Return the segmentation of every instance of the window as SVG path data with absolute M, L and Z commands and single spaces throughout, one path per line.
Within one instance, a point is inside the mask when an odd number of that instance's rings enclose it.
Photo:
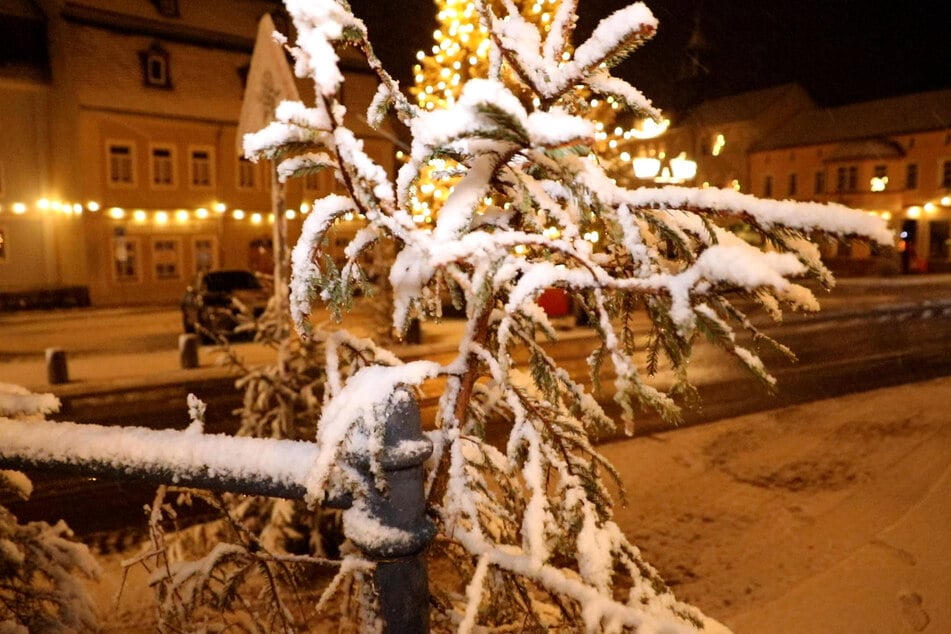
M 790 173 L 788 181 L 788 196 L 793 197 L 797 195 L 798 183 L 798 178 L 796 173 Z
M 256 188 L 257 182 L 257 164 L 243 157 L 239 157 L 238 162 L 238 178 L 237 187 L 243 189 L 252 189 Z
M 139 251 L 138 240 L 121 236 L 114 239 L 113 260 L 113 271 L 115 279 L 120 282 L 135 282 L 139 280 Z
M 4 228 L 0 227 L 0 262 L 6 261 L 7 257 L 7 246 L 6 233 Z
M 107 151 L 108 153 L 108 181 L 111 186 L 133 186 L 135 183 L 134 170 L 134 154 L 132 145 L 123 143 L 109 143 Z
M 146 50 L 139 53 L 142 68 L 144 85 L 148 87 L 171 89 L 172 87 L 170 72 L 169 54 L 166 50 L 156 43 Z
M 837 169 L 837 192 L 855 192 L 857 185 L 857 166 L 844 166 Z
M 771 197 L 773 188 L 773 181 L 772 176 L 765 176 L 764 180 L 763 195 L 765 197 Z
M 195 274 L 205 272 L 217 268 L 217 253 L 216 238 L 209 236 L 203 236 L 194 238 L 193 249 Z
M 949 256 L 949 238 L 951 238 L 951 230 L 949 230 L 949 221 L 945 220 L 938 220 L 929 222 L 929 238 L 930 242 L 929 249 L 929 259 L 948 260 Z
M 190 152 L 190 182 L 192 187 L 205 188 L 213 186 L 213 174 L 212 151 L 209 149 L 192 149 Z
M 180 276 L 179 241 L 175 239 L 162 238 L 153 241 L 153 253 L 152 255 L 155 279 L 160 280 L 179 279 Z
M 951 189 L 951 160 L 944 160 L 942 168 L 942 177 L 940 187 L 947 189 Z
M 175 170 L 174 151 L 172 147 L 166 146 L 157 146 L 152 148 L 151 165 L 150 164 L 151 176 L 151 182 L 154 187 L 173 187 L 175 184 Z
M 304 177 L 304 190 L 310 192 L 319 192 L 321 189 L 320 176 L 320 172 L 309 172 Z
M 823 171 L 817 171 L 815 174 L 814 185 L 814 189 L 816 194 L 821 194 L 825 193 L 826 189 L 826 173 Z
M 870 181 L 870 188 L 872 192 L 881 192 L 886 190 L 888 182 L 887 167 L 886 165 L 875 165 L 873 171 L 873 176 Z
M 918 169 L 918 165 L 914 163 L 911 163 L 906 166 L 905 190 L 918 190 L 918 178 L 919 174 Z

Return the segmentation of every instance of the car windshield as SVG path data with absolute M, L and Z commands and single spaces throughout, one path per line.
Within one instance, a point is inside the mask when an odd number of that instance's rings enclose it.
M 212 292 L 230 292 L 236 290 L 248 290 L 262 288 L 258 279 L 253 273 L 247 271 L 219 271 L 206 274 L 205 283 L 208 290 Z

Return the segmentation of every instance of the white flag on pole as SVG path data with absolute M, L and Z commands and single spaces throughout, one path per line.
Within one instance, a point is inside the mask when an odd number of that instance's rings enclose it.
M 245 135 L 260 130 L 273 120 L 275 108 L 284 100 L 295 101 L 300 99 L 294 77 L 283 47 L 273 38 L 276 28 L 270 15 L 266 14 L 260 20 L 250 65 L 236 136 L 236 150 L 239 156 L 244 156 L 243 140 Z

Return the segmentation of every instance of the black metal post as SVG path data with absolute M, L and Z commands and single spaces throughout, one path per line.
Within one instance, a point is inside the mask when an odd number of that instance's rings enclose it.
M 425 550 L 435 534 L 435 526 L 426 514 L 423 464 L 432 452 L 432 442 L 422 434 L 419 405 L 407 390 L 399 390 L 394 395 L 384 434 L 384 450 L 381 459 L 385 489 L 381 491 L 376 485 L 376 478 L 370 473 L 368 456 L 350 456 L 350 461 L 361 469 L 367 482 L 368 495 L 364 501 L 366 512 L 378 525 L 395 530 L 390 538 L 374 539 L 369 543 L 361 539 L 362 535 L 346 535 L 369 559 L 376 562 L 374 581 L 378 593 L 380 612 L 386 634 L 426 634 L 429 630 L 429 594 Z

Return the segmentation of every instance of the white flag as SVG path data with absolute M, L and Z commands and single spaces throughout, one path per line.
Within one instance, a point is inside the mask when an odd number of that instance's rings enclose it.
M 243 139 L 246 134 L 256 132 L 260 130 L 273 120 L 275 108 L 284 100 L 295 101 L 300 99 L 295 80 L 283 47 L 273 38 L 276 28 L 269 14 L 265 14 L 260 20 L 250 65 L 236 136 L 236 150 L 239 156 L 244 156 Z

